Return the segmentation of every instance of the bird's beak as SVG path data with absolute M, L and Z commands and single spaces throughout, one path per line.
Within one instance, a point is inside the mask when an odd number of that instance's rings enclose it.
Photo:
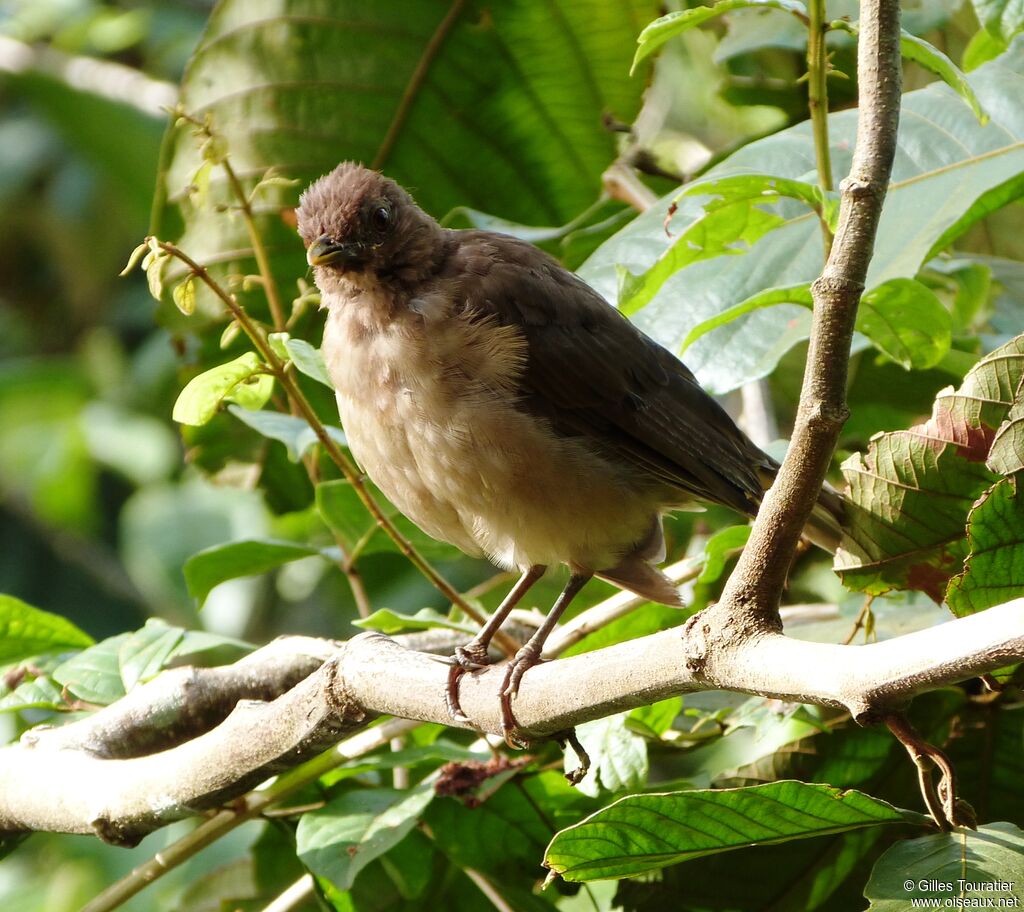
M 307 261 L 310 266 L 324 266 L 340 261 L 350 261 L 356 258 L 360 252 L 359 246 L 354 244 L 338 243 L 328 236 L 317 238 L 309 247 L 307 251 Z

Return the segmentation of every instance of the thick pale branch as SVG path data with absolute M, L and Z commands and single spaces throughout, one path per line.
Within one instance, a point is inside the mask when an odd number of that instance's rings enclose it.
M 22 742 L 0 751 L 0 830 L 37 829 L 95 833 L 113 842 L 131 842 L 165 823 L 217 805 L 362 727 L 381 714 L 452 725 L 444 699 L 447 667 L 430 656 L 413 652 L 381 634 L 364 634 L 344 644 L 318 670 L 272 702 L 243 702 L 218 726 L 188 742 L 156 754 L 128 759 L 104 759 L 58 729 L 29 732 Z M 530 669 L 515 704 L 523 734 L 538 738 L 558 733 L 580 723 L 682 693 L 715 688 L 760 694 L 787 700 L 845 707 L 861 722 L 905 704 L 916 694 L 1024 660 L 1024 598 L 974 615 L 877 644 L 844 646 L 799 641 L 777 634 L 741 639 L 724 646 L 712 637 L 700 614 L 685 626 Z M 461 707 L 479 730 L 496 734 L 502 730 L 497 693 L 504 669 L 495 666 L 462 678 Z M 166 696 L 159 680 L 147 687 L 157 702 Z M 143 710 L 141 698 L 136 698 L 135 712 Z
M 790 447 L 776 481 L 764 499 L 748 543 L 712 617 L 724 640 L 779 629 L 778 607 L 798 541 L 817 498 L 848 411 L 845 396 L 848 362 L 858 303 L 864 284 L 895 154 L 901 90 L 899 0 L 864 0 L 861 5 L 861 27 L 858 49 L 859 106 L 856 145 L 850 175 L 843 181 L 838 229 L 824 271 L 813 285 L 814 315 L 801 398 Z

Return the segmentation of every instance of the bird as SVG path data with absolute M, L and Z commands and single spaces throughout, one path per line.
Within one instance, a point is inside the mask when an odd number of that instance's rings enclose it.
M 680 592 L 657 566 L 665 557 L 662 517 L 673 510 L 720 503 L 752 518 L 779 465 L 748 438 L 679 358 L 643 333 L 585 282 L 544 252 L 520 239 L 486 230 L 442 228 L 398 183 L 356 162 L 343 162 L 304 189 L 295 219 L 326 314 L 322 351 L 351 453 L 362 469 L 392 503 L 427 534 L 521 575 L 483 628 L 452 657 L 446 697 L 453 718 L 466 722 L 457 697 L 461 675 L 486 665 L 489 642 L 513 609 L 550 566 L 568 565 L 569 579 L 539 628 L 508 663 L 499 692 L 503 730 L 509 744 L 521 744 L 512 704 L 526 671 L 539 662 L 544 642 L 573 598 L 594 575 L 652 601 L 681 606 Z M 825 488 L 804 534 L 834 553 L 842 532 L 842 500 L 836 491 Z

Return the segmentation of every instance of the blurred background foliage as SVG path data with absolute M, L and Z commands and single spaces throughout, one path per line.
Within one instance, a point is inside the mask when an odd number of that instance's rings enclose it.
M 530 237 L 575 269 L 618 230 L 629 228 L 585 265 L 583 274 L 614 299 L 617 263 L 647 269 L 653 238 L 664 244 L 659 213 L 635 220 L 635 209 L 601 191 L 601 173 L 614 161 L 641 169 L 646 194 L 663 195 L 753 142 L 806 121 L 806 30 L 784 12 L 739 11 L 670 41 L 651 70 L 627 77 L 636 34 L 660 10 L 654 2 L 612 3 L 590 45 L 572 47 L 570 27 L 545 4 L 468 4 L 428 78 L 437 107 L 417 106 L 392 137 L 387 103 L 407 84 L 417 59 L 402 48 L 436 27 L 437 4 L 354 4 L 395 29 L 361 58 L 367 36 L 354 33 L 349 56 L 329 31 L 312 27 L 306 38 L 319 53 L 290 61 L 272 24 L 279 2 L 213 4 L 204 0 L 1 0 L 0 13 L 0 590 L 70 619 L 98 640 L 157 619 L 259 643 L 283 632 L 348 637 L 358 609 L 345 575 L 318 554 L 214 587 L 200 612 L 181 569 L 187 559 L 208 546 L 261 537 L 331 546 L 307 473 L 286 451 L 227 413 L 183 434 L 169 419 L 176 396 L 189 378 L 244 351 L 242 339 L 222 345 L 223 317 L 204 299 L 188 321 L 167 301 L 154 303 L 141 272 L 118 278 L 128 253 L 152 227 L 227 275 L 253 271 L 243 225 L 225 222 L 226 186 L 213 174 L 202 207 L 184 191 L 203 163 L 189 129 L 168 129 L 167 114 L 188 65 L 184 102 L 232 127 L 230 152 L 249 188 L 273 165 L 302 185 L 347 157 L 373 161 L 414 190 L 424 207 L 453 226 L 491 225 Z M 703 785 L 753 782 L 784 773 L 823 777 L 907 802 L 911 771 L 870 733 L 855 733 L 825 749 L 807 747 L 815 728 L 784 718 L 769 738 L 750 700 L 710 695 L 687 703 L 693 727 L 721 724 L 740 734 L 677 757 L 653 756 L 651 776 Z M 974 217 L 957 244 L 959 258 L 936 263 L 924 279 L 960 322 L 951 347 L 975 358 L 1020 331 L 1024 307 L 1022 205 L 1011 196 Z M 28 912 L 71 910 L 190 827 L 187 823 L 151 837 L 136 851 L 112 850 L 89 838 L 37 836 L 0 866 L 0 905 Z M 211 895 L 259 895 L 253 880 L 265 876 L 276 890 L 301 873 L 282 828 L 253 823 L 191 861 L 125 908 L 202 908 Z M 877 431 L 906 427 L 928 415 L 936 391 L 962 376 L 965 361 L 910 370 L 864 345 L 855 358 L 842 452 L 862 450 Z M 746 855 L 789 899 L 777 908 L 854 908 L 874 843 L 849 835 L 807 849 Z M 905 25 L 970 70 L 1004 50 L 1013 35 L 982 29 L 970 3 L 905 3 Z M 358 564 L 371 606 L 405 613 L 448 606 L 387 542 L 365 550 Z M 845 592 L 820 556 L 808 555 L 791 583 L 791 601 L 833 606 L 800 634 L 834 642 L 847 634 L 864 600 Z M 805 353 L 797 330 L 767 361 L 724 360 L 768 395 L 783 439 L 792 419 Z M 273 186 L 254 200 L 288 307 L 304 262 L 285 210 L 299 187 Z M 220 89 L 255 82 L 277 65 L 276 81 L 349 78 L 360 85 L 347 120 L 329 116 L 333 98 L 304 95 L 273 106 Z M 962 725 L 961 754 L 969 758 L 985 709 L 963 710 L 962 696 L 936 695 L 919 706 L 919 724 L 935 734 Z M 437 548 L 429 556 L 452 583 L 491 607 L 502 589 L 489 566 Z M 884 636 L 926 625 L 945 615 L 924 598 L 906 597 L 875 603 L 874 633 Z M 672 554 L 700 553 L 710 535 L 736 521 L 726 510 L 669 520 Z M 853 42 L 846 34 L 830 35 L 832 110 L 849 107 L 856 96 Z M 361 878 L 358 908 L 423 908 L 396 896 L 387 867 L 377 863 Z M 445 852 L 461 859 L 477 821 L 435 803 L 427 820 L 446 836 Z M 654 608 L 605 630 L 588 648 L 677 622 L 679 614 Z M 677 345 L 699 316 L 673 316 L 663 304 L 646 310 L 645 329 Z M 626 885 L 629 908 L 663 908 L 678 867 L 663 880 Z M 705 380 L 723 393 L 733 388 L 712 371 L 725 343 L 712 333 L 693 354 Z M 556 776 L 543 781 L 547 802 L 574 819 L 597 803 L 560 790 Z M 844 874 L 835 894 L 814 887 L 812 856 L 841 858 Z M 319 342 L 316 309 L 304 301 L 288 313 L 291 334 Z M 533 878 L 545 839 L 531 836 L 506 867 Z M 1011 792 L 1006 766 L 972 771 L 992 801 Z M 705 575 L 691 592 L 694 608 L 714 599 L 729 566 L 727 553 L 719 572 Z M 302 377 L 303 387 L 324 420 L 337 422 L 330 393 Z M 499 834 L 517 813 L 507 794 L 485 824 Z M 282 122 L 316 117 L 323 104 L 323 133 L 288 133 Z M 236 19 L 263 16 L 272 22 L 240 46 Z M 908 63 L 906 90 L 928 86 L 935 76 Z M 269 319 L 261 293 L 238 289 L 255 314 Z M 597 582 L 575 608 L 594 604 L 612 590 Z M 1020 723 L 1014 716 L 998 737 L 1020 742 Z M 38 716 L 0 720 L 10 736 Z M 557 579 L 537 588 L 538 605 L 554 596 Z M 829 16 L 856 15 L 856 4 L 836 2 Z M 593 902 L 606 909 L 612 894 L 597 884 Z M 1018 796 L 1000 815 L 1021 821 Z M 704 861 L 709 881 L 722 882 L 715 861 Z M 466 117 L 447 120 L 452 96 Z M 740 412 L 744 396 L 732 391 L 727 402 Z M 735 903 L 754 902 L 737 882 Z M 329 481 L 337 472 L 321 462 L 317 473 Z M 748 332 L 770 338 L 756 321 Z

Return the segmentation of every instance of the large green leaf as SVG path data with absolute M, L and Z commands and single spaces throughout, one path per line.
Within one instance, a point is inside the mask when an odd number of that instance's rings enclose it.
M 93 641 L 91 637 L 72 623 L 61 616 L 37 609 L 10 595 L 0 595 L 0 664 L 10 663 L 42 653 L 81 648 L 91 645 Z
M 764 10 L 773 9 L 795 14 L 806 19 L 807 12 L 805 5 L 797 0 L 720 0 L 712 5 L 700 5 L 693 8 L 666 14 L 647 25 L 637 39 L 638 45 L 633 64 L 634 68 L 670 39 L 713 18 L 732 11 L 752 8 Z
M 602 789 L 611 792 L 620 792 L 642 788 L 646 783 L 649 768 L 646 743 L 643 738 L 632 732 L 627 725 L 627 713 L 620 713 L 605 718 L 585 723 L 577 727 L 577 736 L 591 760 L 591 766 L 586 777 L 577 786 L 582 793 L 596 797 Z M 579 764 L 572 747 L 565 750 L 565 767 L 567 772 L 574 771 Z
M 343 890 L 349 889 L 359 871 L 367 864 L 399 843 L 413 828 L 434 794 L 432 784 L 422 784 L 414 789 L 405 791 L 383 788 L 348 790 L 330 801 L 326 806 L 302 816 L 296 832 L 296 847 L 298 855 L 311 871 Z
M 894 170 L 867 283 L 869 289 L 893 279 L 913 278 L 940 238 L 947 245 L 994 206 L 1020 195 L 1024 166 L 1024 39 L 1018 39 L 1005 55 L 970 74 L 969 81 L 991 121 L 982 127 L 969 107 L 944 84 L 905 94 Z M 812 281 L 821 270 L 823 249 L 817 216 L 792 200 L 758 203 L 784 221 L 745 254 L 693 260 L 664 280 L 647 305 L 632 317 L 638 326 L 675 351 L 693 328 L 770 288 L 790 288 Z M 772 371 L 782 354 L 808 334 L 811 314 L 799 306 L 785 305 L 755 309 L 691 344 L 686 353 L 687 362 L 708 389 L 721 393 Z M 667 196 L 599 248 L 579 272 L 609 300 L 616 301 L 622 267 L 636 276 L 644 275 L 698 221 L 706 218 L 699 195 L 682 196 L 665 232 L 665 218 L 677 193 Z M 813 181 L 815 162 L 809 123 L 800 125 L 744 147 L 707 173 L 707 181 L 752 174 Z M 854 143 L 856 111 L 829 115 L 833 165 L 837 181 L 849 170 Z
M 951 579 L 946 592 L 947 603 L 954 613 L 962 616 L 1002 603 L 1024 592 L 1024 493 L 1011 479 L 1006 479 L 987 490 L 969 512 L 967 530 L 969 550 L 962 573 Z
M 977 831 L 963 830 L 898 842 L 885 852 L 875 865 L 863 895 L 871 901 L 870 912 L 903 912 L 919 908 L 1018 908 L 1024 897 L 1024 831 L 1011 823 L 999 822 L 980 827 Z
M 872 440 L 866 453 L 853 455 L 842 468 L 850 487 L 846 533 L 836 558 L 836 568 L 848 586 L 873 593 L 906 588 L 920 589 L 941 602 L 950 578 L 961 571 L 969 547 L 964 534 L 968 516 L 977 499 L 1000 478 L 986 463 L 993 443 L 1006 422 L 1024 381 L 1024 336 L 1019 336 L 977 363 L 965 377 L 959 390 L 946 389 L 936 398 L 931 419 L 908 430 L 882 434 Z M 994 543 L 988 523 L 979 515 L 974 542 L 986 556 L 977 556 L 981 567 L 994 557 L 1001 574 L 991 583 L 1001 586 L 1004 600 L 1024 588 L 1021 537 L 1005 529 Z M 1014 501 L 999 496 L 984 513 L 1001 516 L 1003 507 L 1014 513 L 1020 512 Z M 977 585 L 963 580 L 958 587 Z M 969 599 L 965 590 L 957 598 Z
M 186 561 L 183 569 L 189 592 L 202 605 L 212 588 L 227 580 L 264 573 L 285 563 L 321 553 L 317 548 L 292 542 L 257 539 L 252 539 L 213 546 L 195 554 Z
M 600 175 L 616 154 L 616 137 L 601 126 L 604 115 L 629 122 L 638 110 L 643 81 L 627 76 L 633 43 L 643 24 L 658 13 L 655 0 L 562 0 L 556 5 L 476 0 L 409 0 L 369 4 L 354 0 L 220 0 L 182 83 L 182 104 L 192 114 L 207 116 L 225 137 L 233 165 L 248 188 L 269 168 L 298 181 L 298 186 L 273 185 L 260 192 L 255 202 L 275 271 L 283 278 L 297 278 L 307 269 L 294 231 L 278 214 L 295 205 L 300 188 L 346 159 L 361 160 L 413 188 L 420 205 L 437 217 L 462 204 L 527 224 L 563 224 L 592 203 L 601 191 Z M 226 219 L 212 207 L 228 198 L 225 178 L 218 167 L 210 173 L 209 207 L 195 208 L 183 194 L 202 162 L 189 126 L 177 124 L 166 134 L 155 231 L 174 238 L 197 259 L 235 273 L 254 272 L 244 225 Z
M 683 861 L 754 844 L 771 844 L 911 820 L 916 816 L 856 790 L 843 791 L 829 786 L 786 780 L 747 788 L 636 795 L 624 798 L 556 835 L 546 850 L 545 864 L 568 881 L 578 881 L 633 876 Z

